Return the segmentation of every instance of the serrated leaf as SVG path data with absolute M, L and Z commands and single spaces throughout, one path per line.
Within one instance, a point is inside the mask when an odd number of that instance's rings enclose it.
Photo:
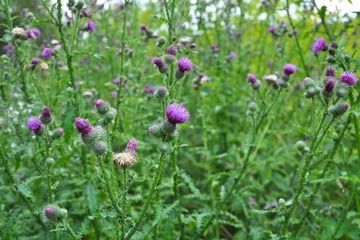
M 66 114 L 63 121 L 63 127 L 65 134 L 64 133 L 65 141 L 68 143 L 70 139 L 73 134 L 72 134 L 74 131 L 74 120 L 76 116 L 76 110 L 71 108 L 70 109 L 68 108 L 66 112 Z

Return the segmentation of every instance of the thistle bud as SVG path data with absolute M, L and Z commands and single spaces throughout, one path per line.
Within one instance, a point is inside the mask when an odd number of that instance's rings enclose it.
M 302 153 L 303 154 L 310 152 L 310 150 L 306 145 L 304 141 L 300 140 L 298 141 L 297 141 L 295 145 L 298 151 Z
M 105 119 L 104 119 L 107 123 L 112 121 L 116 117 L 117 113 L 116 109 L 111 107 L 105 114 Z
M 101 99 L 99 99 L 95 101 L 95 106 L 99 114 L 106 114 L 104 113 L 108 112 L 109 108 L 108 104 L 103 100 Z
M 161 131 L 164 135 L 168 136 L 175 132 L 176 128 L 176 124 L 172 123 L 169 121 L 165 121 L 161 124 L 160 129 L 161 127 Z
M 104 155 L 102 154 L 106 153 L 107 147 L 107 143 L 105 141 L 99 140 L 95 140 L 93 144 L 93 149 L 97 156 L 98 155 Z
M 44 209 L 44 215 L 46 219 L 52 222 L 54 222 L 58 221 L 67 217 L 67 213 L 68 213 L 66 209 L 58 207 L 59 206 L 53 205 L 47 205 Z
M 169 94 L 168 90 L 164 87 L 161 87 L 157 88 L 155 92 L 155 96 L 162 99 L 162 98 L 166 98 Z
M 343 103 L 338 103 L 335 105 L 329 107 L 328 111 L 335 117 L 343 115 L 348 109 L 349 108 L 349 104 L 346 102 L 341 102 Z
M 154 136 L 159 138 L 162 137 L 163 137 L 163 133 L 162 132 L 159 124 L 157 124 L 150 126 L 148 129 L 149 133 Z
M 167 41 L 167 40 L 164 36 L 160 36 L 157 41 L 156 44 L 157 47 L 162 47 Z

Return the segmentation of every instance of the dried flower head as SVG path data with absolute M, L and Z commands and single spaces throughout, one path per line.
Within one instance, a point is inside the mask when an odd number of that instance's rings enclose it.
M 137 161 L 136 155 L 130 151 L 126 151 L 124 152 L 118 153 L 113 155 L 113 160 L 115 165 L 125 168 L 129 167 L 136 163 Z

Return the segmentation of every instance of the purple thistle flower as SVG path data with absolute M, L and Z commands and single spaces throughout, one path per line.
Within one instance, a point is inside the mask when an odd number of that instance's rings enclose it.
M 178 63 L 179 71 L 184 72 L 192 70 L 193 66 L 193 65 L 190 59 L 186 57 L 182 58 L 178 61 Z
M 283 69 L 284 70 L 284 74 L 288 75 L 288 76 L 296 72 L 296 70 L 297 70 L 295 65 L 291 64 L 286 64 Z
M 254 84 L 255 84 L 257 80 L 255 75 L 250 73 L 247 75 L 247 76 L 249 83 Z
M 42 124 L 40 120 L 38 118 L 34 117 L 30 117 L 27 122 L 27 125 L 28 129 L 34 132 L 36 132 L 40 130 L 41 130 L 42 126 Z
M 105 101 L 103 99 L 100 99 L 96 100 L 94 104 L 96 105 L 94 106 L 98 108 L 99 107 L 101 107 L 105 105 Z
M 159 69 L 161 69 L 165 67 L 165 62 L 159 57 L 154 57 L 152 61 L 154 65 L 155 64 Z
M 12 56 L 14 53 L 14 47 L 12 43 L 9 43 L 3 47 L 3 49 L 6 53 L 8 56 Z
M 44 48 L 41 54 L 41 56 L 45 58 L 46 59 L 50 58 L 53 54 L 53 53 L 52 49 L 48 48 Z
M 144 91 L 152 95 L 155 91 L 156 90 L 154 86 L 150 85 L 146 85 L 144 90 L 146 90 Z
M 45 210 L 45 216 L 49 219 L 55 219 L 57 215 L 57 209 L 58 211 L 57 207 L 50 205 L 46 207 Z
M 141 24 L 140 27 L 141 31 L 146 32 L 148 30 L 146 25 L 145 24 Z
M 167 108 L 166 112 L 166 116 L 169 122 L 174 124 L 179 123 L 183 123 L 189 120 L 190 116 L 189 112 L 187 110 L 183 105 L 176 103 L 171 103 Z
M 329 97 L 333 96 L 334 92 L 335 85 L 335 81 L 333 79 L 329 79 L 325 84 L 325 85 L 322 91 L 322 95 L 325 97 Z
M 318 39 L 314 42 L 312 46 L 312 50 L 315 54 L 322 51 L 326 51 L 327 49 L 327 44 L 325 39 L 324 38 L 320 38 Z
M 91 21 L 88 21 L 87 25 L 87 29 L 91 32 L 95 32 L 96 30 L 96 26 L 94 22 L 90 20 Z
M 49 107 L 44 107 L 40 119 L 43 124 L 48 124 L 52 121 L 52 117 L 51 110 Z
M 340 77 L 340 82 L 343 83 L 347 84 L 347 85 L 351 86 L 357 83 L 357 79 L 358 80 L 356 76 L 353 72 L 349 71 L 345 71 L 347 72 L 342 73 Z
M 33 38 L 36 39 L 40 37 L 41 35 L 41 33 L 39 29 L 38 28 L 35 28 L 31 29 L 31 31 Z M 35 38 L 34 37 L 35 35 Z
M 92 130 L 92 127 L 89 122 L 85 119 L 78 117 L 75 120 L 75 125 L 78 131 L 83 134 L 85 135 L 89 134 Z
M 119 85 L 120 83 L 120 78 L 114 78 L 112 82 L 116 85 Z
M 272 34 L 275 34 L 276 28 L 274 26 L 270 26 L 272 27 L 269 27 L 268 32 Z
M 40 62 L 38 58 L 33 58 L 31 61 L 32 66 L 33 65 L 36 65 Z
M 172 45 L 170 45 L 167 50 L 167 54 L 174 56 L 176 56 L 177 49 L 176 46 Z
M 135 138 L 131 138 L 133 139 L 130 139 L 128 143 L 127 142 L 126 150 L 131 152 L 136 153 L 136 151 L 138 146 L 138 142 Z
M 334 66 L 328 66 L 326 70 L 325 76 L 328 77 L 335 77 L 335 75 L 336 71 Z

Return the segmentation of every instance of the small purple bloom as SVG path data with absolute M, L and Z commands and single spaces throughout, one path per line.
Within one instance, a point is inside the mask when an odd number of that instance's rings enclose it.
M 36 65 L 40 62 L 38 58 L 33 58 L 31 61 L 32 66 L 33 65 Z
M 325 76 L 328 77 L 335 77 L 335 75 L 336 71 L 334 66 L 328 66 L 326 70 Z
M 51 110 L 49 107 L 44 107 L 43 110 L 42 115 L 41 113 L 40 119 L 43 124 L 48 124 L 52 121 L 52 117 Z
M 14 53 L 14 46 L 10 43 L 9 43 L 3 47 L 4 50 L 8 56 L 12 56 Z
M 87 29 L 91 32 L 95 32 L 96 30 L 96 26 L 94 22 L 90 20 L 91 21 L 88 21 L 87 25 Z
M 38 118 L 34 117 L 30 117 L 27 122 L 27 125 L 28 129 L 34 132 L 35 132 L 39 131 L 42 127 L 42 123 L 41 122 Z
M 45 216 L 50 219 L 52 219 L 56 218 L 57 212 L 57 211 L 56 207 L 50 205 L 46 207 L 45 210 Z
M 274 34 L 275 34 L 276 28 L 273 26 L 271 26 L 268 30 L 269 33 Z
M 131 152 L 136 153 L 137 147 L 138 147 L 138 143 L 136 139 L 135 138 L 131 138 L 133 139 L 130 139 L 128 143 L 127 142 L 126 150 Z
M 193 66 L 193 65 L 190 59 L 186 57 L 182 58 L 178 61 L 178 63 L 179 71 L 184 72 L 192 70 Z
M 105 101 L 103 99 L 99 99 L 94 102 L 96 103 L 94 103 L 97 108 L 100 107 L 104 106 L 105 105 Z
M 357 83 L 357 79 L 358 80 L 356 76 L 353 72 L 349 71 L 345 71 L 347 72 L 342 73 L 340 77 L 340 82 L 343 83 L 347 84 L 347 85 L 351 86 Z
M 154 86 L 150 85 L 146 85 L 145 88 L 145 92 L 150 93 L 148 94 L 153 94 L 155 91 L 156 90 Z
M 177 49 L 176 46 L 172 45 L 170 45 L 167 50 L 167 54 L 174 56 L 176 56 Z
M 111 92 L 111 96 L 113 97 L 117 97 L 117 91 L 115 90 Z
M 152 61 L 153 63 L 154 64 L 160 69 L 164 67 L 165 66 L 165 62 L 160 58 L 158 57 L 154 57 Z
M 249 73 L 247 76 L 249 83 L 254 84 L 257 82 L 256 76 L 253 74 Z
M 167 108 L 166 112 L 166 116 L 169 122 L 174 124 L 179 123 L 183 123 L 189 120 L 190 116 L 189 112 L 187 110 L 183 105 L 176 103 L 171 103 Z
M 120 78 L 114 78 L 112 82 L 116 85 L 119 85 L 120 83 Z
M 283 69 L 284 70 L 284 74 L 288 75 L 288 76 L 296 72 L 296 66 L 292 64 L 286 64 Z
M 85 119 L 78 117 L 75 120 L 75 125 L 78 131 L 83 134 L 85 135 L 90 133 L 92 130 L 92 128 L 89 122 Z
M 35 28 L 31 29 L 31 31 L 33 35 L 34 37 L 35 35 L 35 39 L 39 38 L 41 35 L 41 33 L 39 29 L 38 28 Z
M 140 27 L 141 31 L 142 31 L 146 32 L 147 30 L 147 28 L 145 24 L 141 24 Z
M 312 50 L 315 54 L 322 51 L 326 51 L 327 49 L 327 44 L 325 39 L 324 38 L 320 38 L 318 39 L 314 42 L 312 46 Z
M 52 49 L 48 48 L 44 48 L 41 54 L 41 56 L 45 58 L 46 59 L 50 58 L 53 54 L 53 53 Z
M 326 90 L 324 91 L 331 92 L 332 92 L 335 86 L 335 83 L 333 79 L 329 79 L 325 84 L 324 89 Z

